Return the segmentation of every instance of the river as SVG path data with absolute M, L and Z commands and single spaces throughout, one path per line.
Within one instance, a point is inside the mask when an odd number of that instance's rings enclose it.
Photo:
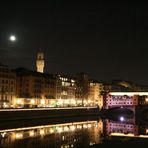
M 93 116 L 89 117 L 79 117 L 55 119 L 36 120 L 24 121 L 26 120 L 21 121 L 1 122 L 0 125 L 0 147 L 25 148 L 54 148 L 69 148 L 78 147 L 82 148 L 93 147 L 101 147 L 115 145 L 139 145 L 143 144 L 148 145 L 148 125 L 146 121 L 144 122 L 135 116 L 131 118 L 127 118 L 123 116 L 119 116 L 115 119 L 102 119 L 97 116 Z

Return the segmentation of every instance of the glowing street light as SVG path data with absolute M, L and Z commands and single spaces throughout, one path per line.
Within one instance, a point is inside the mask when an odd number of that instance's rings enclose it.
M 40 103 L 42 104 L 40 105 L 45 105 L 45 99 L 41 99 Z
M 35 104 L 35 100 L 33 98 L 31 101 L 31 104 Z

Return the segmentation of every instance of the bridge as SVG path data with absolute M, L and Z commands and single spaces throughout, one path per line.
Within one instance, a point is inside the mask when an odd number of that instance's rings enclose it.
M 103 96 L 103 109 L 106 109 L 110 111 L 115 108 L 117 113 L 119 109 L 120 108 L 131 111 L 135 114 L 141 112 L 140 109 L 141 111 L 144 107 L 148 106 L 148 92 L 111 92 Z
M 148 97 L 147 99 L 148 93 L 148 92 L 110 92 L 110 93 L 104 96 L 103 99 L 103 105 L 105 109 L 107 109 L 117 107 L 131 107 L 139 105 L 140 101 L 140 96 L 144 96 L 145 100 L 143 101 L 148 102 Z

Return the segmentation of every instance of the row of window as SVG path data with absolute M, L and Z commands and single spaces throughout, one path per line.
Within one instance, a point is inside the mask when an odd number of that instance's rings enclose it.
M 136 101 L 136 99 L 131 99 L 133 100 L 106 100 L 106 102 L 124 102 L 122 101 L 127 102 Z
M 11 81 L 8 79 L 0 79 L 0 84 L 10 84 L 8 83 L 13 84 L 14 84 L 14 81 L 12 79 Z
M 114 124 L 110 123 L 109 126 L 109 127 L 113 127 L 111 128 L 115 127 L 119 127 L 120 129 L 120 127 L 129 128 L 133 128 L 133 125 L 128 125 L 118 124 Z
M 14 92 L 14 87 L 2 86 L 0 86 L 0 92 L 3 93 L 10 92 Z
M 111 96 L 107 97 L 107 99 L 120 100 L 126 100 L 133 99 L 133 97 L 127 96 Z
M 129 105 L 136 104 L 136 102 L 123 102 L 117 103 L 119 102 L 116 102 L 112 103 L 108 103 L 108 105 L 124 105 L 131 104 Z
M 3 101 L 1 100 L 6 101 L 9 99 L 10 101 L 12 99 L 12 95 L 0 95 L 0 100 Z

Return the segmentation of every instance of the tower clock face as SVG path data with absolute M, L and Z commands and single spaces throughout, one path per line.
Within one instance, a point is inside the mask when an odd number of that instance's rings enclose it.
M 42 61 L 37 61 L 38 64 L 42 64 L 44 62 Z
M 44 62 L 43 60 L 37 60 L 37 64 L 41 65 L 45 63 Z

